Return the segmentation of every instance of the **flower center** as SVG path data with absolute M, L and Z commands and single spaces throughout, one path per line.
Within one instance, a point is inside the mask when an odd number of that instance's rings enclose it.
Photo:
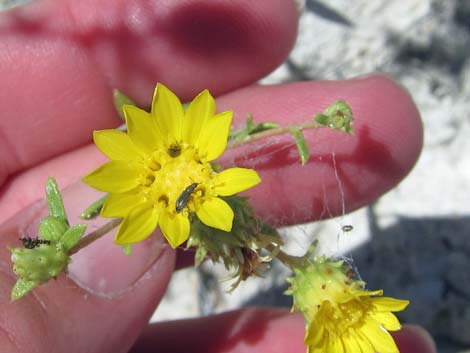
M 162 207 L 168 212 L 173 214 L 177 212 L 176 206 L 177 200 L 179 205 L 178 212 L 183 211 L 188 208 L 194 212 L 194 199 L 200 198 L 211 192 L 212 186 L 212 180 L 215 174 L 210 163 L 202 163 L 199 158 L 197 152 L 190 146 L 171 145 L 167 150 L 159 149 L 144 157 L 143 171 L 140 177 L 140 185 L 145 197 L 158 207 Z
M 341 334 L 347 332 L 349 328 L 360 326 L 367 315 L 368 309 L 367 305 L 359 300 L 352 300 L 345 303 L 339 304 L 336 307 L 326 300 L 322 305 L 323 316 L 325 320 L 325 323 L 329 330 L 336 332 Z
M 358 300 L 352 300 L 352 301 L 345 303 L 339 305 L 339 309 L 341 310 L 343 318 L 343 324 L 348 327 L 353 326 L 359 323 L 363 320 L 366 315 L 367 311 L 367 307 L 362 303 Z

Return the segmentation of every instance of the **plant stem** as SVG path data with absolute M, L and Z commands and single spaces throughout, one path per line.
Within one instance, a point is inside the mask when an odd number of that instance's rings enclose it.
M 71 255 L 79 251 L 90 244 L 94 241 L 100 238 L 118 226 L 122 222 L 122 218 L 115 218 L 110 221 L 88 235 L 84 237 L 69 251 L 68 255 Z
M 305 261 L 305 257 L 299 257 L 290 255 L 281 250 L 277 249 L 274 245 L 270 244 L 266 246 L 266 249 L 270 251 L 276 251 L 276 255 L 275 257 L 285 265 L 290 268 L 293 269 L 297 267 L 301 267 Z
M 227 148 L 229 149 L 238 147 L 259 140 L 269 137 L 282 134 L 290 133 L 291 129 L 296 129 L 301 130 L 308 129 L 312 129 L 324 127 L 315 121 L 314 120 L 310 120 L 305 122 L 297 124 L 293 124 L 270 129 L 259 132 L 248 136 L 241 141 L 237 140 L 236 139 L 228 142 Z

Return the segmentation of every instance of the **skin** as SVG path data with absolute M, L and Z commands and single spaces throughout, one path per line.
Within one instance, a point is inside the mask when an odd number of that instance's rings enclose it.
M 19 246 L 18 237 L 34 234 L 45 209 L 42 200 L 45 177 L 54 176 L 63 188 L 69 217 L 76 223 L 79 209 L 97 197 L 76 182 L 86 173 L 106 160 L 91 143 L 92 130 L 117 127 L 120 123 L 112 104 L 111 89 L 117 87 L 143 106 L 150 104 L 152 88 L 157 81 L 165 83 L 185 102 L 206 87 L 217 97 L 218 111 L 233 109 L 238 124 L 249 111 L 259 120 L 273 120 L 283 124 L 304 120 L 336 99 L 342 98 L 350 103 L 356 116 L 354 137 L 324 130 L 306 133 L 314 152 L 307 166 L 301 167 L 283 136 L 274 146 L 256 145 L 231 151 L 224 156 L 220 163 L 257 168 L 264 182 L 249 193 L 258 214 L 276 225 L 292 224 L 342 214 L 341 199 L 332 165 L 332 152 L 344 187 L 345 210 L 349 211 L 368 204 L 403 180 L 418 158 L 422 142 L 422 128 L 418 112 L 408 94 L 398 85 L 386 77 L 376 76 L 341 82 L 304 82 L 268 87 L 248 86 L 283 62 L 296 37 L 297 15 L 293 4 L 287 1 L 269 2 L 241 0 L 213 2 L 206 0 L 195 1 L 93 0 L 43 0 L 0 15 L 0 75 L 3 89 L 0 94 L 0 346 L 7 352 L 196 352 L 303 352 L 303 318 L 280 309 L 245 309 L 206 318 L 147 325 L 148 319 L 165 292 L 168 281 L 175 267 L 184 266 L 188 259 L 163 244 L 157 233 L 129 259 L 109 248 L 110 238 L 75 255 L 69 276 L 35 289 L 32 294 L 15 303 L 8 299 L 15 280 L 6 246 Z M 395 335 L 402 352 L 436 352 L 432 340 L 421 328 L 407 327 Z M 93 281 L 94 270 L 105 278 L 114 278 L 105 291 Z M 326 190 L 329 197 L 329 213 L 322 212 L 322 196 Z M 99 262 L 86 277 L 82 270 L 88 266 L 90 258 Z

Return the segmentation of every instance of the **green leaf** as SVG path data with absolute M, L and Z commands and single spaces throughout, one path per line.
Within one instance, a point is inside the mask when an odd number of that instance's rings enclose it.
M 15 301 L 26 295 L 29 292 L 36 287 L 38 283 L 34 281 L 30 281 L 22 279 L 18 279 L 11 291 L 11 301 Z
M 60 245 L 61 245 L 64 252 L 68 253 L 78 242 L 81 238 L 85 231 L 87 227 L 87 226 L 83 224 L 79 224 L 74 226 L 70 228 L 64 233 L 60 239 Z
M 123 253 L 127 256 L 131 256 L 132 254 L 132 244 L 124 244 L 123 246 L 122 244 L 122 249 Z
M 253 125 L 253 115 L 249 113 L 248 113 L 246 117 L 246 128 L 249 130 Z
M 247 114 L 246 121 L 246 126 L 245 130 L 246 130 L 248 135 L 250 135 L 267 130 L 279 127 L 280 125 L 276 123 L 272 122 L 253 123 L 253 117 L 251 114 Z
M 247 137 L 250 135 L 275 128 L 280 127 L 280 125 L 274 122 L 253 123 L 253 117 L 251 114 L 247 114 L 246 119 L 246 123 L 245 127 L 230 132 L 230 136 L 228 137 L 232 140 L 235 139 L 239 141 L 243 141 Z
M 38 232 L 42 239 L 48 240 L 54 242 L 58 241 L 65 232 L 66 232 L 69 227 L 64 221 L 59 219 L 52 216 L 47 216 L 40 221 Z
M 328 126 L 330 120 L 329 117 L 324 114 L 316 114 L 314 117 L 315 120 L 320 124 L 324 126 Z
M 249 135 L 251 135 L 260 132 L 280 127 L 280 125 L 276 123 L 272 122 L 265 122 L 254 125 L 253 128 L 250 130 Z
M 296 129 L 292 128 L 290 131 L 295 140 L 299 154 L 301 161 L 302 165 L 305 165 L 309 158 L 309 148 L 302 131 L 300 129 Z
M 89 206 L 81 213 L 80 218 L 83 219 L 88 220 L 96 218 L 99 214 L 100 213 L 103 206 L 109 195 L 107 194 L 93 203 Z
M 68 222 L 63 202 L 62 197 L 57 184 L 54 178 L 49 177 L 46 184 L 46 197 L 50 215 L 58 219 L 64 221 L 67 225 Z
M 196 251 L 195 258 L 195 266 L 197 267 L 205 260 L 208 253 L 208 251 L 205 247 L 201 246 L 199 246 Z
M 125 121 L 125 119 L 124 114 L 122 109 L 123 105 L 131 105 L 136 106 L 136 105 L 132 100 L 117 89 L 114 89 L 113 91 L 114 105 L 117 112 L 123 121 Z

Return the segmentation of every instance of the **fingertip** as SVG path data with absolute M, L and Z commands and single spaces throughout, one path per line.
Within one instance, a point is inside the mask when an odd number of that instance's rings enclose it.
M 435 342 L 431 336 L 427 331 L 420 327 L 415 325 L 406 325 L 400 330 L 392 333 L 393 336 L 399 348 L 401 353 L 437 353 Z
M 304 131 L 310 152 L 310 159 L 306 165 L 301 166 L 296 146 L 290 135 L 277 136 L 269 141 L 262 140 L 229 152 L 224 160 L 227 164 L 253 168 L 260 172 L 263 182 L 249 192 L 254 204 L 261 216 L 277 225 L 285 225 L 335 216 L 359 208 L 373 201 L 400 182 L 411 170 L 419 156 L 422 144 L 422 127 L 419 113 L 410 96 L 403 88 L 392 80 L 381 74 L 344 81 L 328 81 L 304 82 L 271 86 L 251 86 L 222 97 L 217 101 L 220 111 L 231 107 L 235 112 L 235 118 L 241 121 L 249 113 L 254 116 L 255 122 L 276 121 L 284 125 L 308 121 L 315 114 L 324 110 L 327 106 L 340 99 L 344 100 L 351 106 L 354 117 L 354 136 L 347 135 L 342 132 L 325 129 Z M 278 202 L 271 202 L 274 194 Z
M 423 127 L 420 114 L 410 94 L 405 88 L 388 76 L 381 74 L 375 74 L 362 78 L 344 82 L 352 84 L 349 90 L 355 90 L 356 84 L 362 86 L 355 92 L 351 92 L 351 102 L 355 116 L 359 121 L 358 131 L 360 135 L 362 129 L 370 129 L 379 139 L 384 141 L 386 145 L 390 146 L 391 157 L 399 161 L 403 169 L 409 171 L 418 159 L 423 145 Z

